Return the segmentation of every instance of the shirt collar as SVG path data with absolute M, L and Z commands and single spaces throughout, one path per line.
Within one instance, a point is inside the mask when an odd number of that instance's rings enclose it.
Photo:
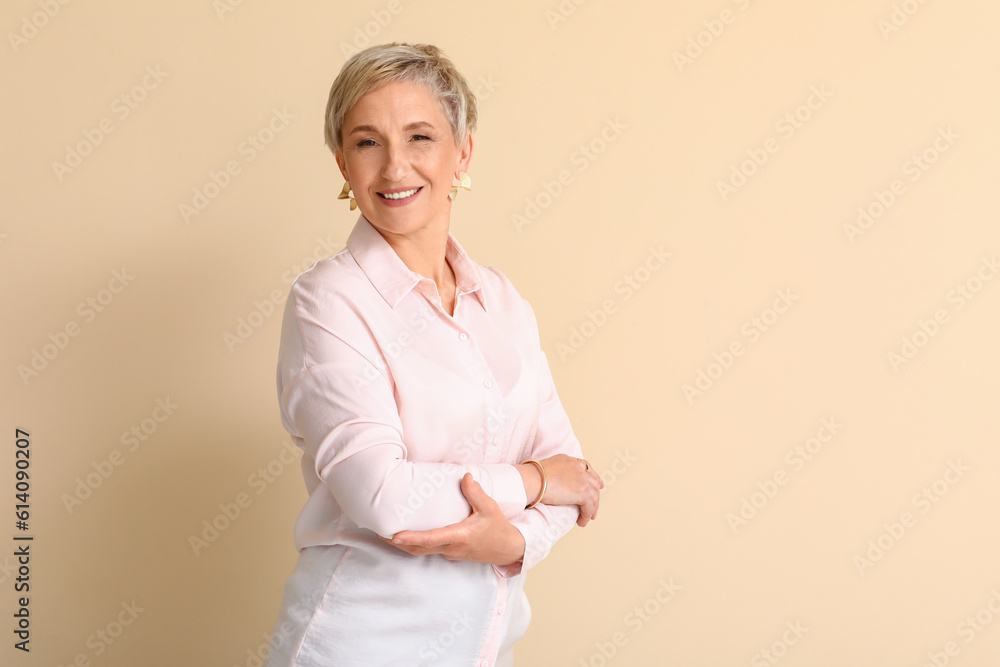
M 395 308 L 402 298 L 417 286 L 421 280 L 431 280 L 409 269 L 388 243 L 362 214 L 348 237 L 346 247 L 376 289 L 391 307 Z M 458 296 L 475 293 L 485 311 L 487 307 L 478 269 L 454 236 L 449 231 L 446 249 L 446 258 L 455 274 Z

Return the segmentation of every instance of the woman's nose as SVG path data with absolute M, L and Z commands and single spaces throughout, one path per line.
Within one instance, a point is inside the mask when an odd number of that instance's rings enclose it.
M 385 163 L 382 169 L 382 177 L 388 181 L 400 181 L 406 174 L 408 170 L 408 161 L 403 147 L 394 144 L 389 146 L 385 153 Z

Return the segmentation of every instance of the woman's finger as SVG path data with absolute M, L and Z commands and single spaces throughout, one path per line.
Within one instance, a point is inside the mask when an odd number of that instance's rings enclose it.
M 460 488 L 474 512 L 481 512 L 488 511 L 499 507 L 492 497 L 485 493 L 480 484 L 476 481 L 471 473 L 466 473 L 463 477 L 460 484 Z

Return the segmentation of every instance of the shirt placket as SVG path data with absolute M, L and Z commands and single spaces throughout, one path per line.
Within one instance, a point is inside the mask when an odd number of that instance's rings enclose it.
M 453 317 L 443 317 L 445 322 L 452 330 L 459 346 L 459 352 L 470 378 L 480 383 L 485 410 L 483 429 L 485 436 L 482 446 L 482 463 L 506 463 L 509 448 L 504 445 L 507 440 L 507 420 L 505 410 L 505 401 L 498 383 L 473 333 L 465 327 L 460 309 L 464 292 L 457 291 Z M 508 584 L 506 579 L 494 572 L 496 579 L 496 590 L 487 633 L 476 663 L 479 667 L 491 667 L 495 665 L 502 637 L 506 610 Z M 442 309 L 440 297 L 432 281 L 421 280 L 417 288 L 441 315 L 446 315 Z
M 507 463 L 508 447 L 504 444 L 508 441 L 507 434 L 507 421 L 505 409 L 506 402 L 496 379 L 472 333 L 465 328 L 460 320 L 451 320 L 451 324 L 461 349 L 460 353 L 463 359 L 470 378 L 479 383 L 483 396 L 484 414 L 482 450 L 482 463 Z
M 465 346 L 465 356 L 468 360 L 470 372 L 481 379 L 484 395 L 485 413 L 483 458 L 485 463 L 506 463 L 508 447 L 504 446 L 506 439 L 506 421 L 504 407 L 505 403 L 500 387 L 473 335 L 464 328 L 460 320 L 453 320 L 453 325 L 458 331 L 457 336 L 461 344 Z M 488 631 L 477 664 L 481 667 L 494 667 L 502 638 L 505 615 L 508 583 L 506 579 L 496 574 L 496 591 Z M 456 301 L 456 316 L 458 313 L 458 305 Z
M 481 651 L 476 663 L 477 667 L 494 667 L 498 655 L 503 632 L 504 616 L 506 609 L 507 588 L 508 584 L 505 578 L 497 577 L 497 591 L 493 606 L 489 628 Z

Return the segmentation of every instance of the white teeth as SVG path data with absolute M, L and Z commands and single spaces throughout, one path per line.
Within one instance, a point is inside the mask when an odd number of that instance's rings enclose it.
M 411 196 L 417 192 L 420 188 L 416 188 L 409 190 L 400 192 L 392 193 L 379 193 L 383 198 L 395 200 L 405 198 Z

